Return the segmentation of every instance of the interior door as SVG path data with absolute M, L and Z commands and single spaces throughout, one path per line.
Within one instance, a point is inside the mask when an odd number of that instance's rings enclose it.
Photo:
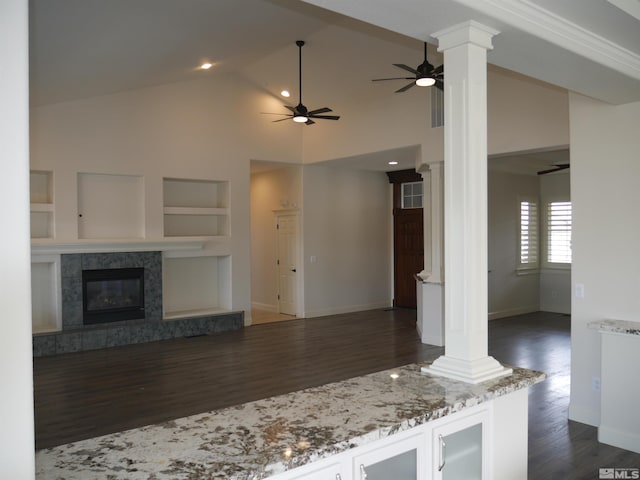
M 297 267 L 298 219 L 296 214 L 280 214 L 276 216 L 277 239 L 277 247 L 278 295 L 278 303 L 279 313 L 291 315 L 296 315 L 297 311 Z
M 394 288 L 395 306 L 400 307 L 413 308 L 417 307 L 415 274 L 422 271 L 424 263 L 424 241 L 423 218 L 423 208 L 406 209 L 396 208 L 394 212 L 394 240 L 395 248 L 394 277 L 395 283 Z
M 404 170 L 400 171 L 387 172 L 390 181 L 393 185 L 393 213 L 394 235 L 394 307 L 417 308 L 416 287 L 415 275 L 424 269 L 424 239 L 422 195 L 416 205 L 403 205 L 402 185 L 409 183 L 422 183 L 422 177 L 413 170 Z

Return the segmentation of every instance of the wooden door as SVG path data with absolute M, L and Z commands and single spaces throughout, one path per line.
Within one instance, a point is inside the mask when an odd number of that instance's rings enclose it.
M 394 284 L 395 306 L 400 307 L 417 308 L 415 275 L 423 270 L 424 261 L 423 208 L 404 209 L 394 209 Z
M 422 177 L 413 170 L 388 172 L 389 179 L 393 186 L 394 252 L 394 307 L 417 308 L 415 275 L 424 269 L 424 245 L 423 208 L 403 208 L 402 201 L 402 183 L 422 182 Z

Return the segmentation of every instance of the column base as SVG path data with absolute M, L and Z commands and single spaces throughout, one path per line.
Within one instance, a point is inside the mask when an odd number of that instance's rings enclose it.
M 472 361 L 463 360 L 449 357 L 444 355 L 436 359 L 430 366 L 422 367 L 421 371 L 429 374 L 453 379 L 472 384 L 477 384 L 489 380 L 512 374 L 512 369 L 503 366 L 494 358 L 489 356 Z

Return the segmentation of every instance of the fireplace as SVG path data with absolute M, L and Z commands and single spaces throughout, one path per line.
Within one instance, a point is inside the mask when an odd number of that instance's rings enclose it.
M 113 269 L 82 270 L 83 320 L 85 325 L 145 318 L 144 287 L 144 268 L 117 268 Z

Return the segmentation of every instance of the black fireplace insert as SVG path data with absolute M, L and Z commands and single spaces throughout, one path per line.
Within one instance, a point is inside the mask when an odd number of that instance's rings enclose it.
M 82 274 L 83 292 L 83 321 L 85 325 L 145 318 L 144 295 L 144 268 L 118 268 L 116 269 L 83 270 Z

